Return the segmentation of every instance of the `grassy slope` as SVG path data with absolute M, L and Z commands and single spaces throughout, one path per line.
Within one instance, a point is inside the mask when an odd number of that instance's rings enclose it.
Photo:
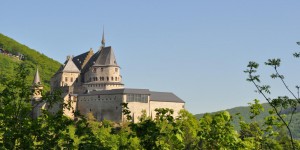
M 14 40 L 0 33 L 0 47 L 1 47 L 6 50 L 13 54 L 21 53 L 25 56 L 25 60 L 23 61 L 17 60 L 16 58 L 0 54 L 0 75 L 11 76 L 13 75 L 14 68 L 20 63 L 23 62 L 30 66 L 30 70 L 31 72 L 29 76 L 28 83 L 30 84 L 32 83 L 34 74 L 37 66 L 39 70 L 40 76 L 42 80 L 42 84 L 43 84 L 46 91 L 50 89 L 50 79 L 60 66 L 60 63 L 42 54 L 35 50 L 31 49 L 25 45 L 21 44 Z M 0 86 L 0 91 L 1 89 L 1 84 Z
M 227 111 L 233 116 L 233 124 L 236 130 L 239 130 L 239 118 L 234 114 L 240 113 L 240 114 L 243 118 L 244 121 L 248 123 L 254 121 L 250 119 L 250 114 L 249 112 L 250 108 L 246 106 L 242 107 L 237 107 L 230 109 L 224 110 Z M 294 137 L 300 139 L 300 111 L 293 116 L 293 121 L 290 127 L 291 127 L 292 132 L 294 135 Z M 263 112 L 253 120 L 258 121 L 261 125 L 264 121 L 264 118 L 269 115 L 268 110 L 270 110 L 271 106 L 270 108 L 269 104 L 265 103 L 266 104 L 262 104 L 264 108 L 264 112 Z M 198 119 L 200 118 L 205 114 L 197 114 L 195 115 Z M 286 118 L 289 118 L 290 114 L 289 115 L 288 114 Z M 216 113 L 218 112 L 214 112 L 212 114 Z

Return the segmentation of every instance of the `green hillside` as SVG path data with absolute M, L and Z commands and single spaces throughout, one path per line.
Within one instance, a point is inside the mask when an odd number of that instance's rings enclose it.
M 232 122 L 236 130 L 238 130 L 240 129 L 239 124 L 239 117 L 235 114 L 239 113 L 241 117 L 242 116 L 244 121 L 248 123 L 253 122 L 250 118 L 250 112 L 249 114 L 250 107 L 246 106 L 242 107 L 237 107 L 225 110 L 223 111 L 227 111 L 233 116 L 233 120 Z M 291 126 L 290 126 L 295 138 L 300 139 L 300 112 L 298 111 L 295 115 L 294 113 L 293 120 Z M 269 115 L 268 110 L 272 109 L 271 108 L 269 104 L 265 103 L 261 105 L 264 107 L 264 112 L 263 112 L 254 119 L 255 122 L 256 121 L 261 124 L 264 122 L 264 118 Z M 197 119 L 201 118 L 204 114 L 197 114 L 195 115 Z M 290 114 L 289 115 L 288 113 L 286 118 L 289 118 Z M 216 112 L 212 112 L 212 114 L 218 113 Z M 298 110 L 300 109 L 298 106 Z M 219 110 L 218 112 L 220 112 Z
M 40 75 L 42 79 L 42 83 L 44 86 L 44 88 L 47 92 L 50 88 L 50 79 L 53 74 L 57 71 L 61 64 L 58 62 L 35 50 L 30 48 L 25 45 L 19 43 L 11 38 L 8 37 L 0 33 L 0 48 L 5 51 L 9 53 L 9 55 L 7 54 L 0 53 L 0 76 L 2 76 L 11 77 L 13 73 L 14 68 L 19 64 L 21 63 L 25 63 L 26 65 L 30 66 L 30 76 L 27 83 L 31 84 L 33 80 L 34 72 L 35 74 L 36 67 L 38 67 Z M 24 57 L 21 61 L 16 55 L 23 55 Z M 0 83 L 0 90 L 2 88 Z

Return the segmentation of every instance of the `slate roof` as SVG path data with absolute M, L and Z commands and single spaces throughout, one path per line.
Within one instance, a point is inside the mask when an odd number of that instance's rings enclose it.
M 100 53 L 100 51 L 98 51 L 93 55 L 92 56 L 82 70 L 82 73 L 86 73 L 84 72 L 88 71 L 89 68 L 94 65 L 95 60 L 99 57 Z
M 99 55 L 95 61 L 95 64 L 93 65 L 98 66 L 117 66 L 117 64 L 115 56 L 112 48 L 111 47 L 111 46 L 107 47 L 106 47 L 101 50 Z
M 121 89 L 114 89 L 110 90 L 92 91 L 88 92 L 90 93 L 85 94 L 81 94 L 78 96 L 83 95 L 81 96 L 90 95 L 105 95 L 122 94 L 141 94 L 150 95 L 150 101 L 154 101 L 169 102 L 181 103 L 185 103 L 185 102 L 174 94 L 170 92 L 157 92 L 149 91 L 149 89 L 138 89 L 125 88 Z
M 150 101 L 157 101 L 170 102 L 185 103 L 185 102 L 174 94 L 170 92 L 156 92 L 150 91 Z
M 85 73 L 90 67 L 95 66 L 118 66 L 116 60 L 113 50 L 111 47 L 111 46 L 103 48 L 99 51 L 98 51 L 92 56 L 88 62 L 84 67 L 82 70 L 83 73 Z
M 81 68 L 83 63 L 84 63 L 85 59 L 90 51 L 88 51 L 84 53 L 77 56 L 76 56 L 72 59 L 74 63 L 77 67 L 79 69 L 83 69 Z

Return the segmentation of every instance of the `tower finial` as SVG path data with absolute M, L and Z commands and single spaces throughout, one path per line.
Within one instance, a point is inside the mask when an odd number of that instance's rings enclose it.
M 102 48 L 106 47 L 105 46 L 105 42 L 104 31 L 104 25 L 103 27 L 103 31 L 101 45 L 102 43 Z

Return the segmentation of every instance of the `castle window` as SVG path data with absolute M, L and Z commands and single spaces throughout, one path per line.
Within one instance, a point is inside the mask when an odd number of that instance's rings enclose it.
M 127 102 L 136 102 L 147 103 L 148 101 L 148 95 L 140 94 L 128 94 L 127 97 Z
M 93 68 L 92 72 L 95 73 L 96 73 L 96 68 Z
M 101 68 L 101 72 L 103 72 L 103 68 Z
M 66 76 L 65 78 L 65 82 L 68 82 L 68 78 Z
M 109 81 L 109 77 L 107 77 L 107 81 Z
M 70 81 L 73 82 L 73 77 L 71 77 Z
M 115 77 L 115 81 L 117 81 L 117 77 Z
M 118 68 L 115 68 L 115 72 L 118 72 Z
M 114 79 L 112 76 L 111 78 L 112 82 Z

